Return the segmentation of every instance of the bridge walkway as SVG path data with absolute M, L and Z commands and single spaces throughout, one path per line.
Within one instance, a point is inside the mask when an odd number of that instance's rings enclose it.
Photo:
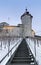
M 21 43 L 17 49 L 14 56 L 13 57 L 11 61 L 9 60 L 6 65 L 37 65 L 37 62 L 36 62 L 34 57 L 31 51 L 30 52 L 25 39 L 23 39 Z

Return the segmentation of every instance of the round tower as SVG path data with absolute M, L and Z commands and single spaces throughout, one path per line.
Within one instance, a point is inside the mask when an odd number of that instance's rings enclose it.
M 33 16 L 27 11 L 27 8 L 24 14 L 23 12 L 23 16 L 22 14 L 21 19 L 23 26 L 23 37 L 32 36 L 32 20 Z

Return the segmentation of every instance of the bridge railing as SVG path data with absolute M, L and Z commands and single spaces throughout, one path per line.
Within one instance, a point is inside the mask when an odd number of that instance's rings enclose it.
M 11 57 L 11 56 L 15 51 L 21 42 L 22 40 L 22 38 L 19 38 L 16 42 L 16 44 L 10 49 L 12 50 L 9 50 L 7 54 L 0 60 L 0 65 L 6 58 L 7 57 Z
M 35 58 L 39 65 L 41 65 L 41 60 L 40 62 L 41 56 L 41 37 L 29 37 L 27 38 L 26 39 L 27 43 L 29 46 Z

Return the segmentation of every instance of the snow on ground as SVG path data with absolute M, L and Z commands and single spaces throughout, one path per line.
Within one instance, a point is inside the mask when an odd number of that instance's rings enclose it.
M 6 47 L 5 44 L 2 44 L 2 49 L 0 46 L 0 61 L 2 61 L 1 60 L 8 52 L 8 42 L 6 42 Z M 36 43 L 36 60 L 38 63 L 38 65 L 41 65 L 41 44 L 40 44 L 39 45 L 39 47 Z M 16 47 L 14 47 L 14 49 L 12 51 L 12 55 L 16 49 L 20 43 L 18 43 L 18 44 L 16 43 L 19 42 L 21 42 L 22 39 L 13 39 L 15 40 L 11 40 L 10 45 L 10 49 L 14 46 L 15 46 L 15 44 L 17 44 L 17 45 Z M 29 40 L 31 41 L 28 40 L 30 39 L 26 39 L 26 41 L 27 41 L 30 48 L 34 56 L 35 56 L 35 52 L 34 45 L 34 41 Z M 8 58 L 8 55 L 2 62 L 3 63 L 0 63 L 0 65 L 5 65 L 11 56 L 10 54 Z M 40 40 L 39 44 L 40 42 L 41 43 L 41 42 Z M 0 43 L 1 45 L 1 41 Z
M 8 53 L 8 43 L 6 43 L 6 48 L 4 44 L 2 44 L 2 50 L 0 46 L 0 62 L 2 59 Z M 10 42 L 10 51 L 14 45 L 15 46 L 17 44 L 17 46 L 16 47 L 14 47 L 14 49 L 12 50 L 12 55 L 20 43 L 22 39 L 20 38 L 20 39 L 17 39 L 17 40 L 15 39 L 14 40 L 11 40 L 11 42 Z M 11 56 L 10 54 L 9 57 L 8 56 L 1 62 L 0 65 L 5 65 Z M 1 45 L 1 42 L 0 42 Z M 18 43 L 18 44 L 17 43 Z
M 41 65 L 41 41 L 39 41 L 37 45 L 36 43 L 36 60 L 38 63 L 38 65 Z M 27 42 L 34 56 L 35 56 L 35 52 L 34 45 L 34 41 L 30 40 L 29 42 L 29 39 L 26 39 Z

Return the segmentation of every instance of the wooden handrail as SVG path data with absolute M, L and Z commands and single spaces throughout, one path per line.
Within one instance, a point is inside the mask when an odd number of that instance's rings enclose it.
M 37 39 L 37 40 L 41 40 L 41 37 L 40 37 L 36 36 L 38 37 L 34 36 L 36 37 L 28 36 L 25 38 Z
M 30 48 L 27 42 L 27 46 L 29 50 L 33 56 L 34 60 L 36 65 L 38 65 L 38 64 Z
M 1 63 L 6 57 L 12 50 L 17 44 L 7 53 L 5 56 L 4 56 L 0 62 Z M 16 42 L 18 43 L 20 41 Z

